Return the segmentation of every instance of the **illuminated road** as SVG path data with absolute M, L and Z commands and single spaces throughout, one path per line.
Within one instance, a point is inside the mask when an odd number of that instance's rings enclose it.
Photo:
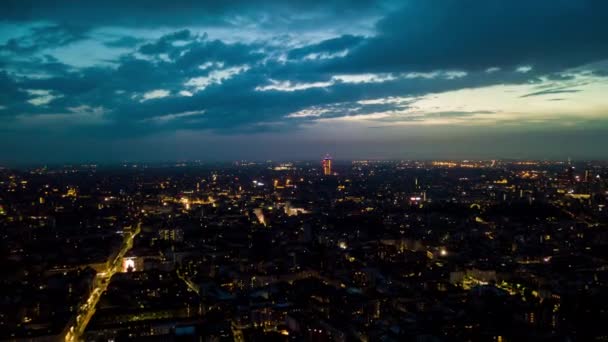
M 233 336 L 233 340 L 236 342 L 244 342 L 244 336 L 241 330 L 239 329 L 237 329 L 233 324 L 232 328 Z
M 180 273 L 179 270 L 176 272 L 178 276 L 189 288 L 191 290 L 200 296 L 200 294 L 199 287 L 195 285 L 192 281 L 185 276 Z
M 583 223 L 587 225 L 588 227 L 592 227 L 596 225 L 596 224 L 586 219 L 587 218 L 583 215 L 578 216 L 565 208 L 561 207 L 561 210 L 569 216 L 574 220 L 580 223 Z
M 503 281 L 494 283 L 494 286 L 507 292 L 511 295 L 519 295 L 525 298 L 526 294 L 526 287 L 519 284 L 515 284 L 509 283 L 503 280 Z M 487 285 L 488 283 L 469 275 L 467 275 L 463 281 L 463 285 L 465 289 L 469 289 L 475 285 Z M 534 297 L 539 297 L 539 294 L 535 289 L 530 292 Z
M 98 301 L 103 293 L 107 288 L 111 278 L 116 272 L 120 271 L 122 258 L 132 247 L 135 236 L 139 234 L 141 229 L 141 221 L 132 233 L 126 236 L 120 250 L 114 259 L 107 271 L 98 273 L 95 282 L 94 290 L 91 293 L 85 304 L 83 304 L 78 314 L 74 323 L 69 329 L 65 337 L 65 341 L 71 342 L 76 341 L 80 341 L 83 334 L 90 320 L 94 315 Z

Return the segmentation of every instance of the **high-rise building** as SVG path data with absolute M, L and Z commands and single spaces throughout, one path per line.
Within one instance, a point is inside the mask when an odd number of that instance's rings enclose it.
M 332 164 L 332 160 L 328 153 L 322 161 L 323 174 L 326 175 L 331 175 L 332 171 L 331 170 Z
M 183 231 L 180 229 L 173 228 L 175 229 L 163 229 L 159 230 L 159 237 L 161 240 L 174 241 L 180 242 L 183 241 Z

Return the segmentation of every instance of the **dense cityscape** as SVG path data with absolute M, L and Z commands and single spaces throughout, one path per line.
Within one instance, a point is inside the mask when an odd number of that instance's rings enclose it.
M 21 342 L 402 342 L 608 342 L 608 0 L 0 0 L 0 341 Z
M 460 160 L 420 161 L 333 160 L 328 154 L 319 162 L 237 162 L 221 164 L 195 162 L 106 165 L 71 165 L 0 169 L 0 232 L 2 236 L 0 278 L 0 340 L 63 341 L 444 341 L 600 341 L 608 339 L 608 163 L 589 161 Z

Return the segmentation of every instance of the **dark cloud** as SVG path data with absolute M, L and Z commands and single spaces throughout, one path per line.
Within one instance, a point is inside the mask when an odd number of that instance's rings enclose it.
M 144 40 L 144 39 L 128 36 L 124 36 L 110 41 L 105 42 L 104 45 L 108 47 L 117 48 L 132 48 L 145 41 Z
M 149 43 L 144 45 L 139 48 L 139 52 L 148 55 L 153 55 L 170 52 L 174 50 L 173 43 L 179 41 L 187 41 L 192 39 L 196 37 L 191 34 L 190 30 L 185 29 L 180 31 L 165 35 L 153 43 Z
M 221 1 L 195 0 L 133 0 L 129 1 L 117 0 L 91 1 L 57 0 L 49 1 L 27 0 L 4 0 L 1 5 L 0 20 L 11 21 L 47 21 L 94 27 L 107 26 L 142 27 L 153 27 L 166 26 L 173 27 L 196 26 L 234 26 L 239 24 L 234 18 L 246 18 L 261 25 L 272 23 L 277 24 L 296 21 L 303 21 L 301 14 L 305 13 L 322 14 L 326 18 L 332 14 L 337 21 L 339 15 L 351 18 L 356 15 L 360 15 L 360 11 L 377 12 L 383 8 L 382 2 L 365 0 L 343 0 L 339 1 L 305 0 L 280 1 L 276 0 L 249 1 L 245 0 Z M 307 24 L 316 20 L 319 16 L 305 20 Z
M 392 123 L 422 122 L 429 119 L 438 118 L 465 118 L 480 114 L 484 115 L 493 114 L 497 113 L 493 111 L 441 111 L 443 112 L 421 113 L 412 113 L 373 120 L 377 122 Z M 372 126 L 368 128 L 386 128 L 386 126 Z
M 512 0 L 508 1 L 492 0 L 485 1 L 469 0 L 431 0 L 410 2 L 400 10 L 385 17 L 377 25 L 378 34 L 357 48 L 344 60 L 335 61 L 330 67 L 334 70 L 354 72 L 369 71 L 393 71 L 398 70 L 413 71 L 447 69 L 479 70 L 494 67 L 512 68 L 526 64 L 547 71 L 576 66 L 607 58 L 608 54 L 608 2 L 600 0 L 567 0 L 545 1 Z
M 450 111 L 438 112 L 426 114 L 427 116 L 440 117 L 464 117 L 471 116 L 479 114 L 485 114 L 483 115 L 492 114 L 496 114 L 496 112 L 494 111 L 481 110 L 479 111 Z
M 255 88 L 268 83 L 269 78 L 307 82 L 327 81 L 332 76 L 323 72 L 323 61 L 309 61 L 280 63 L 260 61 L 265 55 L 258 53 L 259 46 L 255 44 L 227 44 L 220 41 L 197 40 L 174 49 L 187 52 L 174 61 L 148 60 L 126 55 L 119 59 L 117 67 L 91 67 L 48 78 L 25 78 L 20 81 L 20 87 L 27 89 L 43 89 L 60 96 L 43 109 L 53 113 L 66 113 L 71 108 L 80 106 L 101 107 L 108 109 L 106 116 L 111 124 L 95 134 L 130 135 L 148 134 L 161 130 L 169 131 L 179 129 L 212 130 L 219 132 L 249 132 L 296 128 L 302 123 L 315 118 L 286 119 L 286 115 L 314 106 L 329 106 L 334 108 L 323 117 L 336 117 L 406 108 L 407 103 L 370 105 L 362 106 L 356 101 L 392 96 L 422 96 L 431 92 L 439 92 L 507 82 L 512 84 L 538 82 L 534 75 L 511 72 L 497 72 L 490 74 L 478 72 L 454 79 L 442 78 L 399 78 L 376 83 L 351 83 L 339 82 L 327 87 L 320 87 L 291 92 L 275 90 L 260 91 Z M 185 83 L 193 77 L 209 77 L 210 72 L 241 64 L 250 64 L 250 69 L 208 86 L 190 97 L 177 95 L 180 91 L 186 89 Z M 170 96 L 141 102 L 142 94 L 157 89 L 169 90 Z M 209 61 L 224 63 L 221 68 L 215 66 L 205 71 L 197 67 Z M 194 118 L 175 114 L 204 110 L 204 115 Z M 173 119 L 150 125 L 150 119 L 173 115 Z M 29 108 L 30 113 L 39 113 L 41 108 Z M 82 134 L 90 134 L 91 127 Z
M 209 40 L 205 39 L 202 41 L 193 43 L 187 46 L 182 47 L 179 51 L 185 52 L 180 55 L 174 52 L 173 56 L 176 57 L 176 66 L 182 69 L 187 69 L 200 66 L 206 62 L 220 62 L 226 65 L 238 65 L 257 62 L 266 56 L 257 50 L 255 46 L 240 43 L 228 44 L 218 40 Z
M 56 48 L 68 45 L 74 42 L 88 38 L 87 35 L 87 29 L 79 26 L 53 25 L 48 26 L 32 28 L 30 33 L 24 36 L 17 38 L 10 39 L 4 44 L 0 46 L 0 51 L 5 51 L 17 54 L 29 54 L 49 48 Z
M 20 58 L 16 59 L 4 56 L 4 58 L 0 56 L 0 69 L 4 69 L 9 70 L 14 73 L 25 75 L 39 75 L 52 76 L 63 75 L 73 68 L 61 62 L 54 57 L 49 55 L 45 55 L 41 56 L 29 56 L 25 59 Z
M 317 44 L 310 45 L 303 47 L 290 50 L 288 54 L 288 58 L 293 59 L 299 59 L 315 53 L 328 53 L 326 54 L 337 53 L 349 49 L 351 49 L 361 43 L 364 39 L 364 37 L 349 35 L 345 35 L 340 37 L 331 39 L 325 40 Z
M 593 75 L 603 77 L 608 77 L 608 70 L 595 70 L 594 72 L 593 70 Z
M 549 80 L 560 81 L 565 81 L 572 80 L 576 77 L 575 76 L 571 74 L 551 73 L 547 75 L 547 77 Z
M 558 94 L 573 93 L 580 92 L 580 90 L 572 89 L 547 89 L 549 90 L 544 90 L 526 94 L 521 96 L 522 98 L 525 97 L 538 96 L 554 94 Z
M 16 82 L 4 71 L 0 71 L 0 105 L 5 106 L 14 104 L 24 100 L 27 98 L 27 94 L 21 90 L 19 88 Z
M 493 84 L 507 80 L 504 76 L 476 73 L 457 79 L 399 79 L 373 84 L 339 83 L 329 87 L 312 88 L 291 92 L 274 90 L 268 91 L 256 91 L 255 87 L 266 82 L 265 73 L 255 68 L 226 80 L 220 84 L 212 85 L 191 97 L 172 96 L 140 103 L 129 101 L 124 103 L 113 112 L 114 119 L 134 122 L 166 115 L 201 110 L 206 113 L 194 121 L 189 118 L 173 120 L 162 126 L 154 126 L 149 129 L 206 129 L 222 132 L 265 131 L 272 127 L 266 124 L 282 121 L 281 129 L 297 128 L 299 124 L 317 118 L 311 117 L 285 120 L 285 116 L 314 106 L 324 108 L 330 107 L 331 111 L 324 114 L 324 118 L 366 114 L 375 112 L 407 108 L 408 103 L 371 105 L 363 106 L 356 101 L 391 96 L 422 96 L 430 92 L 439 92 Z M 530 77 L 519 73 L 514 73 L 509 82 L 516 83 L 524 83 L 535 82 Z

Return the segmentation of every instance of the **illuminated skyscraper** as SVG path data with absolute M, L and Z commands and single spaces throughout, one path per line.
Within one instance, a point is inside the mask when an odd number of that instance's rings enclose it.
M 323 174 L 326 175 L 331 175 L 332 171 L 331 172 L 332 160 L 328 153 L 322 161 Z

